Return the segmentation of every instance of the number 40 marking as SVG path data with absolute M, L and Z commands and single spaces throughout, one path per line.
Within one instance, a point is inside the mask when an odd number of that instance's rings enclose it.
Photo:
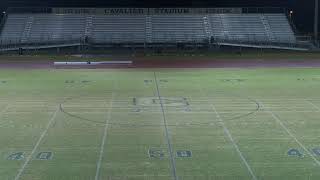
M 36 160 L 51 160 L 53 156 L 53 152 L 40 152 L 33 158 Z M 11 154 L 7 157 L 7 160 L 23 160 L 25 157 L 25 152 L 15 152 Z

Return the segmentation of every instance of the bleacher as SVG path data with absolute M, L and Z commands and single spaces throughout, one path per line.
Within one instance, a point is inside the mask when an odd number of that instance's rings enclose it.
M 245 42 L 260 43 L 266 42 L 273 43 L 271 42 L 280 43 L 295 43 L 295 38 L 294 34 L 286 17 L 284 14 L 237 14 L 216 14 L 210 16 L 213 36 L 217 41 L 226 41 Z
M 100 15 L 93 17 L 93 24 L 91 37 L 93 42 L 98 43 L 145 43 L 145 25 L 146 23 L 145 16 L 106 16 Z
M 114 16 L 98 15 L 64 14 L 33 14 L 9 14 L 0 36 L 1 44 L 19 43 L 23 44 L 34 43 L 65 43 L 73 41 L 81 41 L 87 39 L 89 43 L 97 44 L 120 43 L 185 43 L 208 43 L 211 37 L 215 42 L 258 43 L 294 43 L 296 42 L 294 33 L 285 14 L 221 14 L 199 15 L 137 15 L 133 16 L 123 15 Z
M 296 39 L 293 31 L 292 28 L 291 28 L 287 18 L 282 14 L 266 14 L 263 16 L 265 16 L 270 26 L 270 29 L 275 38 L 274 40 L 275 42 L 294 43 L 296 42 Z
M 84 20 L 85 16 L 73 15 L 48 15 L 44 16 L 40 15 L 32 16 L 33 21 L 30 33 L 27 36 L 25 42 L 40 42 L 45 41 L 51 42 L 74 40 L 78 39 L 84 36 L 84 26 L 85 28 Z
M 9 14 L 7 20 L 1 35 L 1 39 L 2 43 L 39 43 L 62 42 L 66 42 L 79 39 L 84 36 L 84 26 L 85 28 L 84 20 L 85 16 L 73 15 L 60 15 L 44 14 L 46 15 L 38 14 Z
M 170 43 L 196 42 L 201 42 L 206 39 L 203 20 L 203 16 L 198 15 L 178 16 L 163 16 L 165 15 L 159 16 L 151 16 L 152 22 L 152 42 L 157 43 L 161 43 L 166 42 Z
M 6 22 L 1 33 L 0 40 L 2 44 L 15 43 L 21 42 L 20 41 L 21 39 L 24 31 L 26 22 L 27 22 L 27 17 L 24 15 L 16 14 L 8 15 Z
M 239 41 L 244 41 L 248 42 L 253 41 L 255 42 L 260 41 L 267 41 L 267 37 L 266 32 L 262 23 L 259 16 L 251 14 L 243 14 L 239 15 L 235 14 L 218 14 L 220 15 L 216 15 L 212 16 L 212 20 L 218 18 L 218 20 L 214 20 L 214 22 L 218 22 L 221 21 L 223 33 L 224 33 L 224 37 L 222 37 L 222 41 L 224 39 Z M 218 30 L 218 34 L 217 38 L 219 39 L 221 34 Z M 214 37 L 215 35 L 215 31 L 213 31 Z

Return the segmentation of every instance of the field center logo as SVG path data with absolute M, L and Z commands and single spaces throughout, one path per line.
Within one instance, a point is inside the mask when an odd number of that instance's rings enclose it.
M 51 160 L 53 157 L 53 152 L 48 151 L 46 152 L 39 152 L 33 156 L 33 159 L 36 160 Z M 12 153 L 8 155 L 6 159 L 8 160 L 12 160 L 16 161 L 23 160 L 26 158 L 26 153 L 24 152 L 12 152 Z
M 187 98 L 183 97 L 161 97 L 161 98 L 154 96 L 156 97 L 143 97 L 133 98 L 133 104 L 135 107 L 135 112 L 146 111 L 152 111 L 158 109 L 162 106 L 165 108 L 169 110 L 170 109 L 178 111 L 191 111 L 190 106 L 190 105 Z
M 162 98 L 156 97 L 143 97 L 139 98 L 136 98 L 136 105 L 139 106 L 148 106 L 146 107 L 154 106 L 158 106 L 162 104 L 167 107 L 181 107 L 188 106 L 189 104 L 186 98 L 182 97 L 160 97 Z

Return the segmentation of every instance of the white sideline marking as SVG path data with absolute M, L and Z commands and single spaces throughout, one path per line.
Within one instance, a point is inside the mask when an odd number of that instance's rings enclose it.
M 310 104 L 319 111 L 320 111 L 320 107 L 319 107 L 310 101 L 308 100 L 304 100 Z
M 215 113 L 217 117 L 220 121 L 220 123 L 222 126 L 224 130 L 224 132 L 225 132 L 232 143 L 232 144 L 238 153 L 242 161 L 245 165 L 251 176 L 253 180 L 257 180 L 257 179 L 252 169 L 243 155 L 238 146 L 234 140 L 230 132 L 226 126 L 224 122 L 217 111 L 213 104 L 211 102 L 211 106 Z
M 27 158 L 23 165 L 22 166 L 19 170 L 17 175 L 16 175 L 14 180 L 19 180 L 27 165 L 28 165 L 32 158 L 34 154 L 41 142 L 44 137 L 47 133 L 50 127 L 53 123 L 54 122 L 57 115 L 59 111 L 59 106 L 56 111 L 54 113 L 47 125 L 45 130 L 42 133 L 32 150 L 30 154 Z
M 100 148 L 100 152 L 98 161 L 97 162 L 97 167 L 95 176 L 95 180 L 99 180 L 100 170 L 102 160 L 104 151 L 104 148 L 107 136 L 107 133 L 109 121 L 111 118 L 111 112 L 113 105 L 114 93 L 112 93 L 112 95 L 109 105 L 108 113 L 107 117 L 105 121 L 105 125 L 104 132 Z
M 270 109 L 265 106 L 264 105 L 263 103 L 259 102 L 263 107 L 266 107 L 268 113 L 269 112 L 272 116 L 281 126 L 287 133 L 290 137 L 294 139 L 299 146 L 313 159 L 316 164 L 320 166 L 320 163 L 314 155 L 299 141 L 283 123 Z

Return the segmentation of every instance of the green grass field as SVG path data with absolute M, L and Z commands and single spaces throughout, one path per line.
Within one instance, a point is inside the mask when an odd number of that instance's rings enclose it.
M 278 68 L 274 69 L 187 69 L 155 70 L 151 69 L 121 70 L 7 70 L 1 69 L 0 74 L 0 180 L 7 180 L 316 180 L 320 179 L 320 69 L 293 69 Z

